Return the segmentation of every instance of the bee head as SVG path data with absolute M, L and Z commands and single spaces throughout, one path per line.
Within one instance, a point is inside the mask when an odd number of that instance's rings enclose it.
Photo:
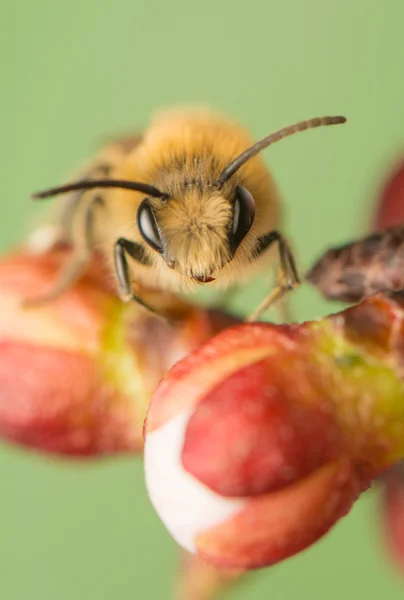
M 252 195 L 244 188 L 238 186 L 232 189 L 231 197 L 225 196 L 221 190 L 213 188 L 203 192 L 196 188 L 189 191 L 181 197 L 168 199 L 162 202 L 147 198 L 140 204 L 137 215 L 137 222 L 140 234 L 149 247 L 161 254 L 169 268 L 199 283 L 208 283 L 216 279 L 219 272 L 233 257 L 237 249 L 249 231 L 253 222 L 255 213 L 255 205 Z

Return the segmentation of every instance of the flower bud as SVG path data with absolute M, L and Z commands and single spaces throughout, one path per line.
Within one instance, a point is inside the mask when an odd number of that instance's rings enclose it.
M 0 435 L 7 440 L 43 451 L 67 455 L 86 456 L 138 451 L 143 447 L 142 426 L 150 397 L 160 378 L 174 363 L 227 323 L 221 315 L 197 309 L 172 297 L 149 293 L 158 302 L 176 319 L 175 326 L 147 311 L 135 303 L 123 304 L 116 296 L 110 284 L 111 277 L 100 262 L 94 261 L 80 280 L 54 300 L 30 307 L 24 305 L 24 300 L 39 297 L 50 290 L 71 254 L 66 250 L 54 250 L 45 254 L 31 255 L 22 251 L 2 258 L 0 264 Z
M 382 507 L 383 513 L 383 520 L 389 549 L 391 553 L 402 572 L 404 575 L 404 461 L 392 468 L 384 478 L 383 503 Z
M 396 165 L 389 178 L 384 185 L 381 191 L 376 207 L 376 212 L 373 219 L 372 229 L 377 230 L 403 225 L 404 227 L 404 161 L 400 160 Z
M 404 330 L 404 299 L 399 293 L 390 297 L 380 295 L 326 319 L 301 325 L 244 324 L 224 331 L 172 368 L 159 385 L 149 407 L 145 429 L 145 475 L 150 498 L 163 522 L 181 546 L 217 567 L 242 569 L 266 566 L 287 558 L 318 540 L 348 510 L 359 495 L 381 471 L 404 455 L 404 391 L 402 377 Z

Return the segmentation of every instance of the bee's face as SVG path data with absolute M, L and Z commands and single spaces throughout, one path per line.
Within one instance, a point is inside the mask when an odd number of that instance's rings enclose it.
M 222 191 L 212 188 L 208 192 L 193 188 L 189 190 L 180 197 L 168 198 L 165 202 L 145 199 L 138 208 L 137 219 L 138 227 L 141 235 L 150 248 L 161 255 L 167 267 L 174 270 L 182 275 L 199 283 L 208 283 L 215 280 L 222 268 L 231 261 L 237 249 L 249 231 L 254 219 L 255 207 L 253 196 L 244 188 L 239 186 L 231 189 L 224 197 Z

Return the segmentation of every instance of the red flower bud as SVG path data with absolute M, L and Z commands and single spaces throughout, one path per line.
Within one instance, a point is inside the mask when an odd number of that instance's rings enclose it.
M 384 490 L 383 517 L 389 548 L 397 563 L 404 574 L 404 462 L 395 467 L 385 476 L 384 481 L 385 488 Z
M 159 515 L 177 541 L 184 547 L 217 567 L 234 568 L 253 568 L 268 565 L 288 557 L 312 544 L 346 513 L 359 495 L 382 470 L 404 455 L 404 390 L 401 367 L 404 349 L 404 301 L 400 293 L 390 297 L 378 296 L 321 321 L 297 325 L 246 324 L 226 330 L 172 368 L 159 385 L 150 405 L 146 419 L 145 472 L 149 495 Z
M 404 225 L 404 163 L 402 159 L 396 166 L 392 172 L 389 179 L 386 182 L 381 192 L 376 208 L 376 213 L 373 220 L 372 229 L 379 230 L 400 225 Z
M 7 440 L 49 452 L 85 456 L 140 450 L 143 444 L 142 427 L 146 408 L 157 382 L 172 364 L 198 346 L 216 330 L 227 323 L 213 313 L 195 309 L 186 304 L 168 296 L 169 311 L 179 319 L 175 327 L 134 304 L 124 305 L 108 287 L 110 277 L 99 263 L 94 262 L 83 277 L 57 299 L 35 308 L 24 308 L 22 300 L 43 295 L 51 288 L 63 264 L 70 258 L 67 251 L 54 251 L 36 257 L 22 252 L 3 258 L 0 263 L 0 435 Z
M 341 448 L 339 433 L 330 415 L 319 411 L 317 407 L 295 402 L 284 394 L 281 385 L 276 381 L 279 374 L 271 369 L 270 361 L 264 360 L 237 371 L 224 380 L 199 402 L 188 422 L 182 455 L 182 463 L 185 469 L 214 491 L 224 496 L 254 496 L 279 489 L 307 475 L 317 468 L 340 454 Z

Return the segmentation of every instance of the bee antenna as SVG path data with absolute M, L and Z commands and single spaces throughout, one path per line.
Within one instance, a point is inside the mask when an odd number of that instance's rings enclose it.
M 345 123 L 347 119 L 342 116 L 325 116 L 327 117 L 315 118 L 302 121 L 277 131 L 257 142 L 252 146 L 247 149 L 234 159 L 221 173 L 217 181 L 217 185 L 219 188 L 242 166 L 249 160 L 264 149 L 286 137 L 290 136 L 296 133 L 321 126 L 326 126 Z
M 32 195 L 32 198 L 37 199 L 42 199 L 73 191 L 94 189 L 95 188 L 118 188 L 141 192 L 149 196 L 160 198 L 166 198 L 169 196 L 151 185 L 144 183 L 132 181 L 107 179 L 103 179 L 101 180 L 85 180 L 72 183 L 38 192 Z

